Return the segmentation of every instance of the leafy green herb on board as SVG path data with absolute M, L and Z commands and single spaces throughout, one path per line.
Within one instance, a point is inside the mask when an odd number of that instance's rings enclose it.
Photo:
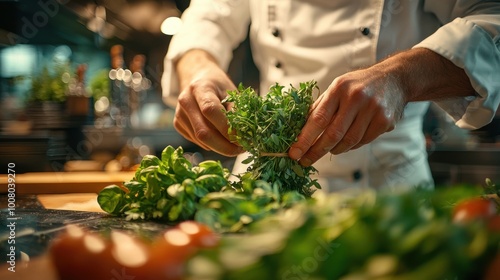
M 98 195 L 98 203 L 104 211 L 117 215 L 124 215 L 129 219 L 160 219 L 173 222 L 192 219 L 197 209 L 199 200 L 210 192 L 218 192 L 228 185 L 229 171 L 221 165 L 219 161 L 207 160 L 194 167 L 185 157 L 182 147 L 175 149 L 169 145 L 162 152 L 161 159 L 152 155 L 148 155 L 143 158 L 132 180 L 124 183 L 124 188 L 114 185 L 104 188 Z
M 247 225 L 263 218 L 305 199 L 304 196 L 295 191 L 281 193 L 276 186 L 260 180 L 255 180 L 248 175 L 244 176 L 237 182 L 228 181 L 229 171 L 222 166 L 220 162 L 211 160 L 203 161 L 194 167 L 185 157 L 182 147 L 175 149 L 169 145 L 162 153 L 161 159 L 150 154 L 144 157 L 132 180 L 125 182 L 123 187 L 112 185 L 107 187 L 100 191 L 97 200 L 103 210 L 113 215 L 124 216 L 129 220 L 159 220 L 174 223 L 186 220 L 196 220 L 209 226 L 218 232 L 239 232 L 244 231 Z
M 303 167 L 297 162 L 285 155 L 289 148 L 296 140 L 307 119 L 308 112 L 313 100 L 313 91 L 318 88 L 315 81 L 301 83 L 298 89 L 291 85 L 289 89 L 284 90 L 284 86 L 276 84 L 272 86 L 267 94 L 261 97 L 250 87 L 244 88 L 240 83 L 238 90 L 228 91 L 228 97 L 222 102 L 230 102 L 234 104 L 232 110 L 226 111 L 229 125 L 229 136 L 251 154 L 243 163 L 252 163 L 248 170 L 254 179 L 263 180 L 277 186 L 280 192 L 295 190 L 307 197 L 311 196 L 313 192 L 313 187 L 320 188 L 316 180 L 311 179 L 310 175 L 315 174 L 316 170 L 313 166 Z

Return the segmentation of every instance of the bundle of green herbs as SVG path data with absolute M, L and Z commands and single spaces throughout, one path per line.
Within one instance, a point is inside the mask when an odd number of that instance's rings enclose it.
M 228 97 L 222 101 L 234 103 L 232 109 L 225 112 L 228 120 L 229 128 L 229 134 L 233 141 L 238 144 L 251 155 L 243 163 L 250 164 L 246 174 L 250 173 L 253 179 L 265 181 L 277 186 L 281 193 L 289 191 L 296 191 L 309 198 L 316 188 L 320 188 L 319 184 L 310 177 L 318 170 L 311 166 L 305 167 L 287 156 L 287 151 L 296 140 L 307 119 L 308 113 L 313 101 L 313 90 L 318 89 L 316 81 L 300 83 L 299 89 L 292 85 L 287 89 L 277 83 L 271 87 L 268 93 L 262 96 L 250 87 L 245 88 L 240 84 L 237 90 L 228 91 Z

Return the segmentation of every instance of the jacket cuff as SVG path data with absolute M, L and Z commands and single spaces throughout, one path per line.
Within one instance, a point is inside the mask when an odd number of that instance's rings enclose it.
M 450 23 L 445 25 L 439 29 L 433 34 L 414 47 L 415 48 L 421 47 L 429 49 L 441 55 L 449 60 L 459 67 L 463 68 L 468 76 L 473 87 L 477 93 L 477 97 L 455 98 L 435 102 L 442 108 L 456 121 L 456 125 L 462 128 L 469 129 L 477 129 L 491 122 L 500 103 L 500 82 L 498 78 L 498 69 L 500 69 L 500 35 L 493 36 L 478 25 L 471 21 L 462 18 L 458 18 Z

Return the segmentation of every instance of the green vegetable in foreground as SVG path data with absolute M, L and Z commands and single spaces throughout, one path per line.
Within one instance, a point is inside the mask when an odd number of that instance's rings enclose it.
M 173 222 L 194 218 L 198 201 L 209 192 L 219 191 L 228 184 L 229 171 L 222 166 L 220 162 L 210 160 L 201 163 L 197 166 L 193 166 L 184 156 L 184 150 L 180 147 L 176 149 L 168 145 L 163 151 L 160 158 L 149 154 L 143 158 L 132 180 L 124 183 L 123 188 L 115 185 L 103 189 L 98 196 L 98 202 L 102 209 L 109 213 L 119 215 L 123 214 L 129 219 L 161 219 Z
M 500 230 L 489 225 L 493 219 L 477 219 L 466 223 L 456 222 L 452 219 L 452 209 L 459 203 L 471 197 L 478 197 L 483 194 L 483 190 L 466 186 L 434 189 L 414 189 L 386 192 L 365 189 L 327 194 L 319 192 L 311 199 L 307 199 L 296 191 L 282 192 L 277 184 L 272 184 L 263 180 L 255 180 L 250 172 L 241 175 L 238 182 L 228 181 L 229 172 L 217 161 L 205 161 L 194 167 L 184 156 L 182 148 L 175 149 L 170 146 L 163 151 L 161 158 L 150 156 L 144 157 L 132 180 L 121 186 L 108 186 L 98 194 L 98 201 L 102 209 L 111 214 L 125 216 L 129 219 L 155 219 L 174 223 L 193 219 L 209 226 L 218 232 L 244 232 L 248 233 L 224 235 L 219 246 L 210 250 L 199 251 L 185 266 L 188 279 L 416 279 L 482 279 L 493 258 L 500 256 Z M 498 201 L 499 188 L 488 179 L 486 191 L 482 197 Z
M 110 214 L 124 216 L 129 220 L 157 220 L 174 223 L 186 220 L 196 220 L 208 225 L 219 232 L 231 232 L 242 231 L 247 224 L 260 219 L 304 199 L 302 195 L 296 192 L 281 193 L 276 187 L 266 182 L 253 179 L 245 175 L 240 182 L 233 183 L 228 180 L 230 173 L 219 161 L 206 160 L 193 167 L 190 161 L 186 159 L 182 147 L 174 148 L 168 145 L 162 153 L 161 159 L 152 155 L 148 155 L 143 158 L 132 180 L 124 183 L 122 187 L 115 185 L 104 188 L 98 195 L 97 201 L 102 209 Z
M 252 174 L 252 178 L 265 181 L 277 186 L 283 192 L 294 190 L 308 197 L 313 194 L 313 187 L 320 188 L 319 184 L 309 176 L 317 172 L 313 166 L 303 167 L 296 161 L 289 158 L 286 154 L 291 145 L 296 142 L 299 134 L 307 119 L 309 109 L 313 101 L 313 91 L 317 88 L 317 84 L 314 80 L 309 82 L 301 83 L 298 89 L 291 85 L 286 91 L 284 87 L 278 84 L 273 85 L 267 94 L 261 97 L 250 87 L 244 88 L 241 84 L 237 90 L 228 92 L 228 97 L 222 102 L 233 102 L 233 108 L 226 112 L 231 140 L 242 146 L 250 155 L 243 163 L 251 163 L 248 172 Z
M 482 190 L 468 186 L 458 186 L 433 190 L 416 189 L 386 192 L 378 192 L 374 190 L 354 190 L 347 192 L 315 195 L 315 199 L 304 200 L 288 209 L 266 217 L 252 224 L 249 229 L 250 234 L 226 236 L 217 251 L 206 251 L 199 254 L 192 260 L 192 264 L 209 260 L 219 274 L 210 279 L 316 279 L 320 280 L 339 279 L 396 279 L 403 280 L 484 279 L 484 273 L 491 262 L 500 252 L 500 231 L 488 228 L 486 220 L 479 219 L 465 224 L 453 222 L 450 209 L 445 205 L 454 205 L 463 199 L 477 196 Z M 206 271 L 187 264 L 190 279 L 202 279 L 207 276 Z

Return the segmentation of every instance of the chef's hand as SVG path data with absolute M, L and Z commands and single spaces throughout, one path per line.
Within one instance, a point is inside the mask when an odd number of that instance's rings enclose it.
M 226 91 L 237 89 L 234 84 L 222 69 L 218 65 L 213 57 L 207 53 L 201 50 L 193 50 L 188 52 L 177 62 L 176 67 L 179 78 L 180 87 L 182 90 L 179 96 L 174 118 L 174 126 L 180 134 L 190 141 L 198 145 L 204 149 L 214 151 L 226 156 L 234 156 L 242 152 L 242 148 L 229 141 L 227 120 L 223 110 L 225 108 L 221 101 L 227 95 Z
M 397 79 L 383 72 L 369 68 L 348 73 L 338 77 L 331 84 L 312 106 L 308 120 L 296 142 L 290 149 L 290 157 L 294 159 L 300 159 L 300 163 L 305 166 L 309 166 L 327 153 L 339 154 L 358 147 L 371 141 L 383 133 L 392 130 L 401 116 L 406 102 L 401 94 L 401 86 Z
M 371 67 L 351 72 L 337 77 L 312 106 L 308 119 L 299 136 L 297 142 L 292 145 L 289 152 L 290 157 L 299 161 L 303 166 L 309 166 L 329 152 L 333 154 L 340 154 L 359 147 L 372 141 L 382 134 L 394 129 L 397 122 L 402 116 L 406 104 L 411 101 L 434 100 L 459 96 L 471 96 L 476 94 L 469 79 L 463 70 L 438 54 L 423 48 L 416 48 L 393 56 Z

